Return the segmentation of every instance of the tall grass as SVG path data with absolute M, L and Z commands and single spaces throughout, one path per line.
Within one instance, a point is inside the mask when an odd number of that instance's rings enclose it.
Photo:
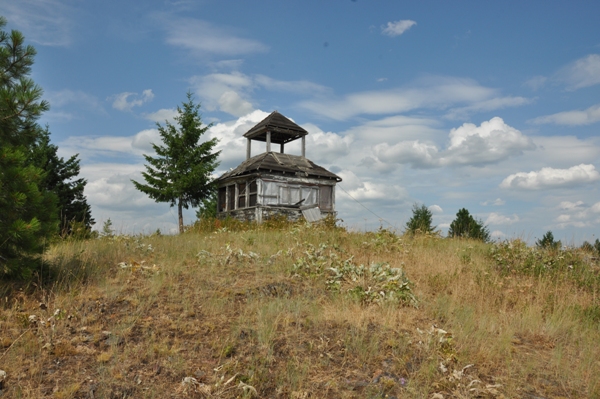
M 423 398 L 438 394 L 446 397 L 598 397 L 600 393 L 600 317 L 598 261 L 577 250 L 538 250 L 516 241 L 494 244 L 441 238 L 434 235 L 404 237 L 384 229 L 367 233 L 350 232 L 330 225 L 318 226 L 276 220 L 259 226 L 228 220 L 200 222 L 181 236 L 117 236 L 85 241 L 64 241 L 51 246 L 44 257 L 53 273 L 30 290 L 8 289 L 10 282 L 3 282 L 3 309 L 0 319 L 0 368 L 9 373 L 3 389 L 9 397 L 43 398 L 188 397 L 377 398 L 392 397 Z

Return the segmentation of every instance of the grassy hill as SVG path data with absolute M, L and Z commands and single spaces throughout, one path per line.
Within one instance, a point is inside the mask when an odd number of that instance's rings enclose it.
M 117 236 L 87 241 L 58 242 L 44 256 L 54 272 L 52 281 L 41 281 L 16 289 L 13 283 L 1 283 L 0 368 L 8 373 L 0 397 L 15 398 L 407 398 L 549 398 L 600 397 L 600 282 L 598 260 L 578 251 L 539 251 L 517 241 L 493 245 L 431 236 L 402 237 L 385 230 L 367 234 L 301 224 L 281 225 L 274 224 L 252 227 L 241 225 L 197 226 L 181 236 Z

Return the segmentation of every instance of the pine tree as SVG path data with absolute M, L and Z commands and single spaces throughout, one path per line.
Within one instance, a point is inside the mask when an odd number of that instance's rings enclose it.
M 561 241 L 555 241 L 554 238 L 553 234 L 549 229 L 544 235 L 541 239 L 536 241 L 536 245 L 538 248 L 556 250 L 560 249 L 562 245 Z
M 56 229 L 56 196 L 38 187 L 44 176 L 43 170 L 28 163 L 28 155 L 39 134 L 40 130 L 37 120 L 41 114 L 49 108 L 48 103 L 41 100 L 42 89 L 28 77 L 36 53 L 33 47 L 24 45 L 24 36 L 19 32 L 14 30 L 7 34 L 3 29 L 7 21 L 0 16 L 0 276 L 17 276 L 28 278 L 38 265 L 39 255 L 43 250 L 45 241 Z
M 182 103 L 182 107 L 177 107 L 178 115 L 175 119 L 178 127 L 173 125 L 167 121 L 164 127 L 157 123 L 158 130 L 164 145 L 151 144 L 158 157 L 144 156 L 149 165 L 145 165 L 146 169 L 142 174 L 147 184 L 142 184 L 132 180 L 136 188 L 146 194 L 157 202 L 169 202 L 171 207 L 178 205 L 178 221 L 180 234 L 184 232 L 183 217 L 183 208 L 197 207 L 214 192 L 214 183 L 211 175 L 219 164 L 217 160 L 220 151 L 212 152 L 218 141 L 214 138 L 200 143 L 201 138 L 212 125 L 202 126 L 202 121 L 199 113 L 200 105 L 194 104 L 192 94 L 187 92 L 187 102 Z
M 47 126 L 40 134 L 30 154 L 29 162 L 46 172 L 39 187 L 55 194 L 58 199 L 58 213 L 60 224 L 58 233 L 64 237 L 76 233 L 80 235 L 89 235 L 92 226 L 95 222 L 91 215 L 91 209 L 84 194 L 84 188 L 88 182 L 83 178 L 77 178 L 80 171 L 80 161 L 77 154 L 67 160 L 57 155 L 58 147 L 50 143 L 50 133 Z M 79 231 L 78 227 L 82 227 L 83 231 Z
M 488 229 L 481 220 L 474 219 L 467 209 L 463 208 L 457 212 L 455 220 L 451 224 L 448 233 L 448 237 L 458 237 L 476 239 L 486 242 L 490 241 L 490 234 Z
M 432 226 L 432 213 L 424 204 L 420 206 L 415 203 L 412 209 L 413 214 L 410 220 L 406 224 L 406 233 L 413 234 L 432 234 L 435 230 L 436 226 Z

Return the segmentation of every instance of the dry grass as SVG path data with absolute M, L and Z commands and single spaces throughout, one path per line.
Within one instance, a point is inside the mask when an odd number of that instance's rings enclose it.
M 12 291 L 4 282 L 0 324 L 0 366 L 8 375 L 0 392 L 11 398 L 252 398 L 401 398 L 480 397 L 567 398 L 600 396 L 600 310 L 597 279 L 574 279 L 568 272 L 538 273 L 501 269 L 490 255 L 491 245 L 432 237 L 403 238 L 385 231 L 365 234 L 298 224 L 289 226 L 201 226 L 181 236 L 120 237 L 57 244 L 46 253 L 47 261 L 57 271 L 52 282 L 37 281 L 37 286 Z M 402 293 L 392 273 L 388 281 L 368 270 L 372 263 L 402 269 L 418 302 L 388 292 Z M 332 267 L 349 272 L 333 283 Z M 588 263 L 592 278 L 598 265 Z

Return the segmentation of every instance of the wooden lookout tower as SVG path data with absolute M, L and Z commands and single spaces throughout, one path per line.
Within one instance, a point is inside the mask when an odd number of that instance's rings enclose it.
M 247 141 L 246 160 L 234 169 L 224 174 L 217 180 L 218 188 L 218 217 L 229 216 L 241 220 L 261 222 L 266 219 L 275 216 L 284 216 L 294 221 L 303 217 L 309 221 L 316 221 L 330 214 L 335 214 L 335 185 L 343 179 L 306 158 L 305 138 L 308 132 L 275 110 L 245 134 Z M 284 154 L 284 145 L 297 139 L 301 139 L 301 155 Z M 252 141 L 266 142 L 266 151 L 256 156 L 251 156 Z M 272 151 L 272 146 L 279 144 L 279 152 Z

